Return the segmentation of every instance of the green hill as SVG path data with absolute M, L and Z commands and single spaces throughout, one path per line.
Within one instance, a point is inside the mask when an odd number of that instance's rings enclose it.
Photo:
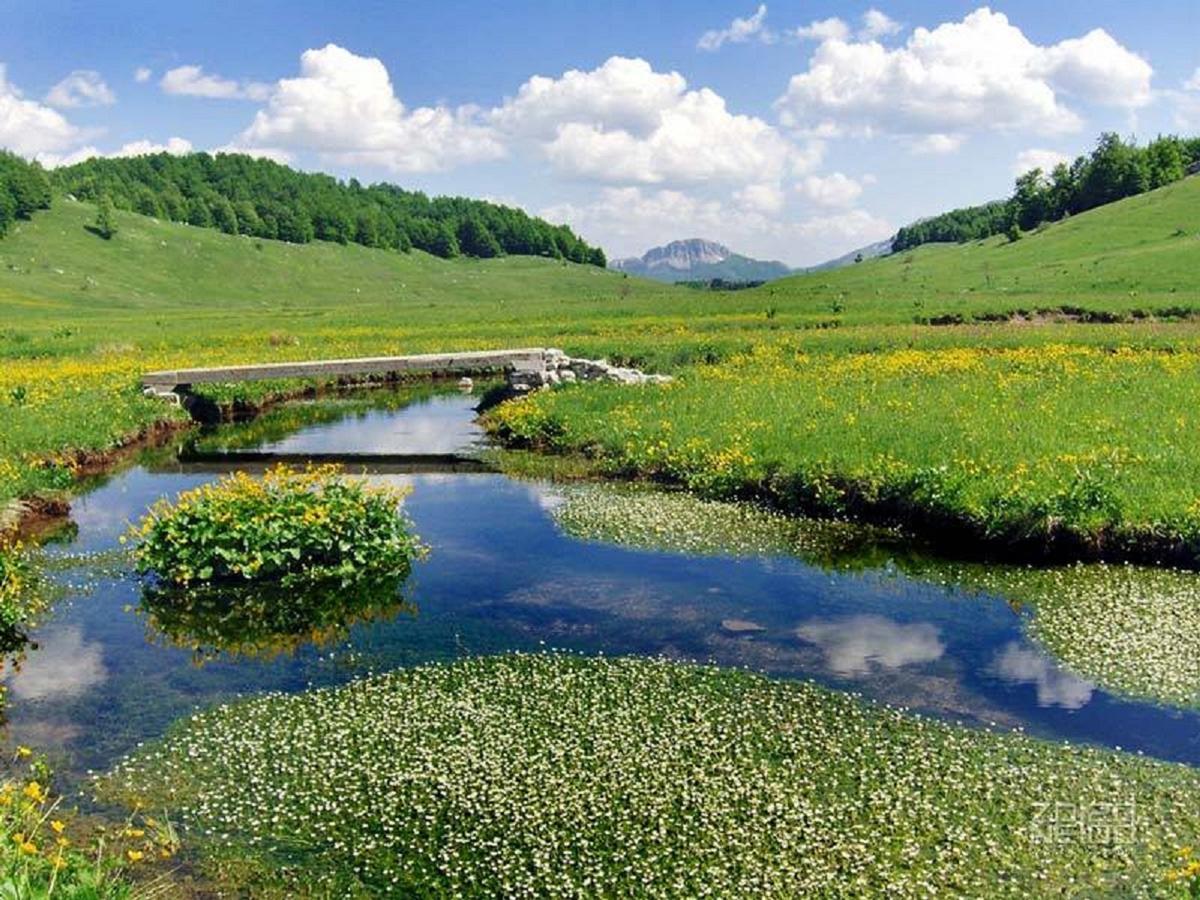
M 444 336 L 490 334 L 507 341 L 506 323 L 548 322 L 575 317 L 563 305 L 601 311 L 621 293 L 630 303 L 655 286 L 601 268 L 530 256 L 444 260 L 415 249 L 409 253 L 324 242 L 297 244 L 239 236 L 117 211 L 118 235 L 107 242 L 89 230 L 97 215 L 94 205 L 59 198 L 49 210 L 17 223 L 0 243 L 0 355 L 89 351 L 102 342 L 116 341 L 144 346 L 207 346 L 275 332 L 299 337 L 317 330 L 353 334 L 369 328 L 378 340 L 426 330 Z M 529 338 L 523 326 L 515 328 L 514 339 Z
M 1061 310 L 1120 317 L 1191 315 L 1200 311 L 1200 177 L 1191 177 L 1162 188 L 1097 208 L 1026 234 L 1014 243 L 1001 235 L 966 244 L 932 244 L 842 269 L 782 279 L 750 293 L 767 296 L 782 309 L 805 308 L 855 322 L 966 321 Z

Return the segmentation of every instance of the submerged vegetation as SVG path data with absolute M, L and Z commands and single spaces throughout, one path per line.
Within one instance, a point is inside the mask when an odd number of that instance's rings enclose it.
M 365 577 L 406 577 L 421 548 L 400 510 L 404 492 L 385 486 L 368 486 L 363 480 L 346 478 L 338 466 L 317 466 L 301 471 L 278 465 L 257 480 L 241 471 L 154 505 L 134 533 L 137 569 L 177 588 L 207 583 L 262 581 L 275 582 L 286 588 L 325 582 L 351 584 Z
M 566 533 L 581 539 L 601 541 L 636 548 L 690 553 L 747 556 L 788 555 L 818 558 L 847 553 L 883 536 L 846 522 L 793 517 L 753 504 L 704 499 L 688 493 L 633 486 L 592 484 L 561 487 L 562 500 L 551 509 L 555 521 Z
M 1200 837 L 1195 803 L 1200 777 L 1194 770 L 1099 750 L 1056 746 L 1017 735 L 963 730 L 804 684 L 773 682 L 750 674 L 649 659 L 586 659 L 552 655 L 516 655 L 410 669 L 299 695 L 269 695 L 200 713 L 122 763 L 100 782 L 103 795 L 177 808 L 193 835 L 217 851 L 233 837 L 246 842 L 256 875 L 291 891 L 318 894 L 408 893 L 471 896 L 795 896 L 932 895 L 1043 896 L 1092 890 L 1125 896 L 1155 893 L 1175 861 L 1174 849 Z
M 1200 707 L 1200 576 L 1196 572 L 1101 564 L 1021 570 L 984 579 L 984 583 L 1013 599 L 1033 606 L 1030 627 L 1033 636 L 1074 672 L 1113 691 L 1186 707 Z

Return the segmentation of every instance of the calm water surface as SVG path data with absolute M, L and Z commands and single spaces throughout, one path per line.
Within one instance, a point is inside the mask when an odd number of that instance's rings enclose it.
M 887 567 L 863 572 L 830 572 L 793 558 L 704 557 L 634 550 L 575 540 L 559 531 L 549 512 L 563 497 L 552 484 L 511 480 L 495 473 L 379 476 L 412 486 L 407 510 L 432 553 L 416 570 L 408 594 L 417 611 L 354 626 L 343 640 L 270 659 L 223 656 L 199 664 L 190 650 L 168 645 L 137 611 L 141 587 L 129 574 L 70 572 L 66 578 L 96 580 L 67 598 L 41 630 L 20 671 L 9 676 L 11 738 L 51 750 L 70 772 L 105 768 L 140 741 L 159 735 L 177 716 L 240 694 L 269 690 L 295 691 L 406 665 L 467 655 L 555 647 L 605 654 L 665 654 L 805 678 L 973 724 L 1022 727 L 1038 735 L 1117 746 L 1169 759 L 1200 763 L 1200 717 L 1193 713 L 1115 697 L 1062 669 L 1024 636 L 1020 617 L 1005 602 L 907 578 Z M 304 428 L 260 447 L 283 453 L 444 453 L 474 449 L 481 441 L 469 395 L 447 394 L 424 399 L 400 410 L 371 412 Z M 128 470 L 72 504 L 78 535 L 58 554 L 114 550 L 121 532 L 154 501 L 217 477 L 198 466 L 169 464 Z

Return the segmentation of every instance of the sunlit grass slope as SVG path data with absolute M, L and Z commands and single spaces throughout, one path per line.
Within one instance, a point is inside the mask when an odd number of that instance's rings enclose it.
M 754 293 L 770 295 L 781 309 L 800 305 L 824 310 L 827 316 L 839 309 L 845 321 L 908 321 L 958 315 L 965 319 L 1064 307 L 1123 316 L 1200 313 L 1200 177 L 1192 177 L 1166 187 L 1104 206 L 1031 232 L 1014 243 L 1002 235 L 966 244 L 936 244 L 842 269 L 780 280 Z

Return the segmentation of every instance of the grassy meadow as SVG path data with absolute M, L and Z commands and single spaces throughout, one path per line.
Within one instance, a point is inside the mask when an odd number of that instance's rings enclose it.
M 684 432 L 715 453 L 738 453 L 752 433 L 775 448 L 747 465 L 774 472 L 813 471 L 843 482 L 947 466 L 929 491 L 962 482 L 951 511 L 1007 526 L 1031 513 L 1059 517 L 1065 502 L 1068 524 L 1161 524 L 1190 535 L 1192 446 L 1189 362 L 1200 345 L 1200 327 L 1188 320 L 1200 286 L 1200 179 L 1192 179 L 1063 221 L 1011 244 L 999 237 L 971 245 L 933 246 L 842 270 L 792 278 L 744 292 L 699 292 L 533 257 L 445 261 L 430 256 L 320 243 L 302 246 L 238 237 L 120 212 L 118 236 L 106 242 L 89 231 L 95 208 L 62 199 L 0 241 L 0 501 L 69 486 L 80 451 L 102 452 L 162 420 L 182 415 L 138 392 L 139 373 L 160 367 L 544 344 L 678 373 L 681 386 L 663 393 L 565 392 L 535 402 L 567 420 L 574 445 L 633 451 L 621 464 L 640 465 L 640 443 L 666 418 L 679 431 L 657 437 L 671 454 L 695 452 L 672 443 Z M 1055 320 L 1062 307 L 1128 321 L 1104 325 Z M 223 395 L 261 396 L 286 385 L 262 384 L 226 388 Z M 729 419 L 687 412 L 716 394 Z M 1019 324 L 991 322 L 1023 311 L 1030 319 Z M 638 435 L 625 442 L 621 423 L 635 420 Z M 964 325 L 921 324 L 961 317 Z M 1076 489 L 1084 500 L 1055 498 Z
M 746 552 L 821 552 L 841 534 L 779 528 L 781 515 L 717 502 L 749 495 L 841 517 L 886 517 L 995 545 L 1057 548 L 1069 555 L 1196 555 L 1200 544 L 1200 275 L 1200 179 L 1195 178 L 1057 223 L 1019 240 L 935 247 L 737 292 L 699 292 L 539 258 L 452 260 L 332 244 L 284 245 L 118 213 L 116 237 L 106 242 L 89 231 L 95 207 L 62 199 L 0 240 L 0 503 L 72 488 L 80 466 L 183 412 L 140 394 L 140 373 L 161 367 L 535 345 L 628 362 L 677 376 L 665 387 L 570 386 L 499 407 L 489 421 L 504 437 L 621 475 L 671 480 L 705 497 L 667 500 L 673 549 L 715 552 L 687 523 L 715 516 Z M 1178 848 L 1200 838 L 1194 770 L 1124 755 L 954 727 L 812 687 L 656 660 L 587 661 L 550 656 L 483 659 L 387 674 L 334 690 L 263 697 L 189 717 L 105 778 L 108 795 L 178 810 L 193 833 L 217 836 L 206 858 L 219 880 L 268 896 L 388 893 L 686 895 L 938 895 L 1162 894 Z M 1125 667 L 1106 638 L 1064 600 L 1030 627 L 1076 668 L 1127 692 L 1193 706 L 1197 677 L 1181 654 L 1152 647 Z M 662 540 L 660 524 L 634 494 L 599 511 L 586 492 L 558 514 L 568 532 L 601 540 L 615 529 L 634 547 Z M 1128 801 L 1137 810 L 1136 840 L 1058 840 L 1035 831 L 1039 810 L 1059 799 L 1086 813 Z M 1050 575 L 1028 585 L 1028 598 L 1079 596 L 1137 628 L 1145 613 L 1120 583 L 1064 593 Z M 259 399 L 296 383 L 219 386 L 218 398 Z M 1165 574 L 1162 596 L 1195 597 Z M 1180 673 L 1167 691 L 1155 688 L 1165 670 Z

